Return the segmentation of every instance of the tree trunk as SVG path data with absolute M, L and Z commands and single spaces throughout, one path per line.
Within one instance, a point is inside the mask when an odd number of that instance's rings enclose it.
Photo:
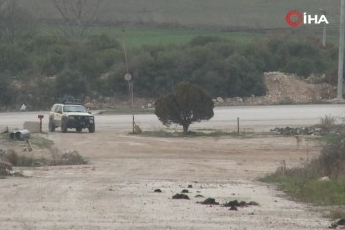
M 183 126 L 183 130 L 184 134 L 187 134 L 188 132 L 189 124 L 184 124 Z

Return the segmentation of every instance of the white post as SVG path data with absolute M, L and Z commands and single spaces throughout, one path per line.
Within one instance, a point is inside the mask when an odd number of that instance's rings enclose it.
M 345 33 L 344 35 L 345 29 L 344 31 L 345 21 L 345 0 L 341 0 L 341 8 L 340 27 L 339 47 L 339 54 L 338 73 L 338 79 L 337 98 L 338 100 L 342 100 L 343 98 L 342 94 L 343 88 L 343 70 L 344 50 L 344 39 Z

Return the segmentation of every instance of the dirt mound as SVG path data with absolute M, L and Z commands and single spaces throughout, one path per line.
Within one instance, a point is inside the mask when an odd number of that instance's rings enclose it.
M 334 87 L 328 84 L 324 83 L 316 84 L 312 84 L 300 79 L 296 76 L 292 75 L 288 75 L 280 72 L 269 72 L 265 74 L 264 81 L 266 85 L 267 89 L 267 93 L 265 97 L 262 97 L 262 100 L 268 104 L 285 103 L 283 102 L 292 103 L 306 103 L 320 101 L 326 99 L 330 99 L 336 95 L 333 95 L 336 91 Z
M 324 101 L 328 101 L 336 96 L 336 88 L 328 84 L 324 83 L 312 84 L 310 80 L 304 80 L 299 78 L 298 76 L 286 74 L 279 72 L 268 72 L 264 74 L 264 82 L 267 88 L 266 96 L 257 97 L 253 95 L 247 98 L 241 98 L 239 97 L 223 99 L 221 98 L 214 99 L 215 104 L 220 106 L 233 105 L 263 105 L 286 104 L 295 104 L 316 103 Z

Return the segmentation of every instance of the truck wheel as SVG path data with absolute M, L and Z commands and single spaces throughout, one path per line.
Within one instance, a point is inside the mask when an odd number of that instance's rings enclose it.
M 63 120 L 61 126 L 61 130 L 63 133 L 67 133 L 67 123 L 64 121 Z
M 88 129 L 90 133 L 94 133 L 95 131 L 95 124 L 93 123 L 92 125 L 91 123 Z
M 54 132 L 55 130 L 55 126 L 52 120 L 50 118 L 49 122 L 49 126 L 48 124 L 49 130 L 50 132 Z

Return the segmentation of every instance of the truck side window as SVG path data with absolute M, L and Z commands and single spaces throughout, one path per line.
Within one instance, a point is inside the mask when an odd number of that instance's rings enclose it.
M 55 105 L 51 108 L 51 112 L 55 112 L 57 105 Z
M 58 112 L 62 113 L 62 106 L 58 105 L 56 109 L 56 112 Z

